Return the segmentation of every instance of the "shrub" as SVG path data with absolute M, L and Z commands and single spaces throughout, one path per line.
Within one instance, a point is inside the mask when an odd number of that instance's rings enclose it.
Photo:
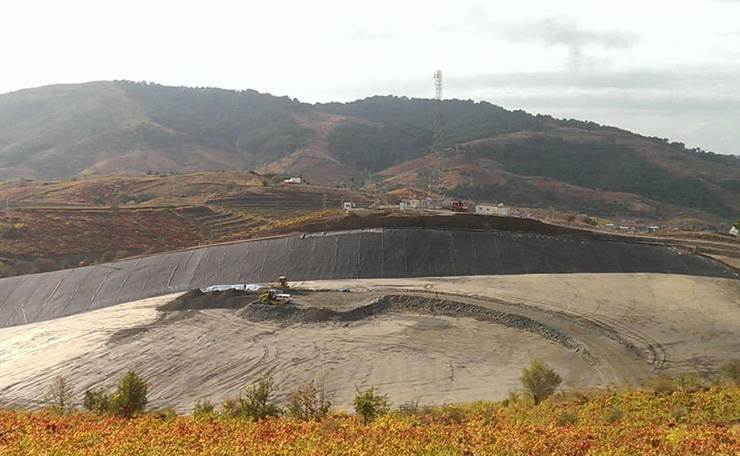
M 1 261 L 0 262 L 0 278 L 7 277 L 11 277 L 17 275 L 17 271 L 13 266 L 6 264 Z
M 152 193 L 143 193 L 134 197 L 134 201 L 138 204 L 154 199 L 156 195 Z
M 736 359 L 734 360 L 730 360 L 723 364 L 720 370 L 723 377 L 728 381 L 734 385 L 740 386 L 740 360 Z
M 562 411 L 558 414 L 555 420 L 558 426 L 564 426 L 569 424 L 574 425 L 578 423 L 578 415 L 576 411 L 571 409 Z
M 622 419 L 623 413 L 617 408 L 613 407 L 607 410 L 604 418 L 607 423 L 613 424 L 618 422 Z
M 369 387 L 362 391 L 357 388 L 357 394 L 354 399 L 353 402 L 355 413 L 362 417 L 364 425 L 375 419 L 378 416 L 388 413 L 389 409 L 388 400 L 386 395 L 375 394 L 375 391 L 373 387 Z
M 534 359 L 528 368 L 524 368 L 520 377 L 520 381 L 525 389 L 531 396 L 536 406 L 543 400 L 552 395 L 562 382 L 560 375 L 540 361 Z
M 414 399 L 416 400 L 411 400 L 403 403 L 398 406 L 398 411 L 403 415 L 412 415 L 410 416 L 417 415 L 420 411 L 419 399 Z
M 110 397 L 106 388 L 101 387 L 93 390 L 88 390 L 84 393 L 83 400 L 83 407 L 88 410 L 95 413 L 102 414 L 110 411 Z
M 47 391 L 44 396 L 44 401 L 48 403 L 48 408 L 52 411 L 61 415 L 63 415 L 70 411 L 74 410 L 73 399 L 73 387 L 61 376 L 57 376 Z
M 110 409 L 116 416 L 120 416 L 126 418 L 130 418 L 143 411 L 148 401 L 147 394 L 150 384 L 139 375 L 133 371 L 128 371 L 119 381 L 116 390 L 110 400 Z
M 583 220 L 584 223 L 591 226 L 596 226 L 598 225 L 598 221 L 597 220 L 590 217 L 585 217 Z
M 676 377 L 675 381 L 679 389 L 689 392 L 696 392 L 702 388 L 702 381 L 701 377 L 698 373 L 694 372 L 692 373 L 682 373 Z
M 57 263 L 53 260 L 46 258 L 35 258 L 31 264 L 29 271 L 31 273 L 38 273 L 49 272 L 58 269 Z
M 270 401 L 275 389 L 272 377 L 269 373 L 260 377 L 258 381 L 246 387 L 245 396 L 239 396 L 237 399 L 238 406 L 237 415 L 248 417 L 257 420 L 280 416 L 281 412 L 280 408 Z
M 21 238 L 25 230 L 25 226 L 19 223 L 15 224 L 8 223 L 4 224 L 0 230 L 0 234 L 3 238 L 11 240 Z
M 239 413 L 240 409 L 239 408 L 239 401 L 235 398 L 228 398 L 223 400 L 221 404 L 221 414 L 228 417 L 236 417 Z
M 126 193 L 122 193 L 117 196 L 117 202 L 122 205 L 124 205 L 128 203 L 129 202 L 134 201 L 137 199 L 135 197 Z
M 331 401 L 327 399 L 323 380 L 316 386 L 313 380 L 298 386 L 291 396 L 290 400 L 287 406 L 288 413 L 293 416 L 302 420 L 322 419 L 327 416 L 332 406 Z
M 683 406 L 677 406 L 673 408 L 672 408 L 669 413 L 676 421 L 679 421 L 688 415 L 689 412 L 687 408 Z
M 502 407 L 507 407 L 512 406 L 519 403 L 521 399 L 521 395 L 518 391 L 514 389 L 510 389 L 508 392 L 508 397 L 501 402 Z
M 453 404 L 446 404 L 439 406 L 425 407 L 423 411 L 423 415 L 422 417 L 423 421 L 429 422 L 442 423 L 446 425 L 459 424 L 465 420 L 468 413 L 462 406 Z
M 215 415 L 215 408 L 211 401 L 205 398 L 201 398 L 196 401 L 192 414 L 195 417 L 207 417 Z
M 677 388 L 677 384 L 675 380 L 671 377 L 665 374 L 661 374 L 656 377 L 648 381 L 647 384 L 648 388 L 652 390 L 655 393 L 661 394 L 662 393 L 669 393 L 675 391 Z

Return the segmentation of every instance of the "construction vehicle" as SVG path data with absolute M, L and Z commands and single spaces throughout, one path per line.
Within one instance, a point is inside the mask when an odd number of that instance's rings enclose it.
M 267 291 L 260 294 L 258 298 L 258 301 L 263 304 L 278 305 L 284 304 L 288 304 L 292 302 L 292 298 L 290 294 L 280 293 L 278 290 L 271 289 Z
M 282 275 L 278 277 L 277 282 L 277 288 L 284 291 L 290 289 L 290 287 L 288 283 L 286 275 Z
M 463 201 L 457 200 L 453 200 L 450 204 L 450 210 L 458 212 L 466 212 L 468 211 L 468 207 Z

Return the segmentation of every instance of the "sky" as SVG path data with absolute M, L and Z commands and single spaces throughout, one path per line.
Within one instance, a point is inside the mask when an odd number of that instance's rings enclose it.
M 434 98 L 434 70 L 443 71 L 443 98 L 485 101 L 513 110 L 591 121 L 676 141 L 711 152 L 740 155 L 740 0 L 515 0 L 454 0 L 259 0 L 226 1 L 110 0 L 28 0 L 5 2 L 0 8 L 0 93 L 54 84 L 123 79 L 179 86 L 255 90 L 308 102 L 351 101 L 377 95 Z

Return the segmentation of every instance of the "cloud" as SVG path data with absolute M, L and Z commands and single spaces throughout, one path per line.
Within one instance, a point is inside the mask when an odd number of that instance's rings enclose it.
M 526 88 L 559 90 L 576 89 L 587 91 L 622 90 L 635 92 L 648 90 L 671 92 L 679 91 L 686 94 L 701 92 L 715 93 L 719 97 L 740 98 L 737 86 L 737 76 L 739 69 L 733 66 L 708 68 L 701 66 L 685 66 L 670 69 L 650 68 L 617 71 L 597 70 L 585 72 L 562 71 L 520 72 L 481 74 L 448 78 L 449 81 L 460 87 L 470 86 L 478 89 L 488 87 L 493 88 L 522 89 Z
M 511 22 L 493 17 L 483 5 L 477 4 L 469 9 L 465 17 L 465 30 L 479 39 L 493 39 L 512 44 L 533 44 L 548 48 L 565 49 L 567 53 L 567 66 L 574 69 L 585 68 L 595 68 L 609 63 L 608 57 L 603 51 L 630 49 L 642 39 L 636 32 L 627 30 L 590 28 L 568 15 L 548 16 L 536 18 L 521 18 Z M 459 28 L 454 27 L 448 22 L 442 30 L 448 33 L 460 32 Z
M 572 18 L 567 16 L 548 17 L 532 21 L 528 21 L 505 25 L 499 37 L 514 42 L 538 42 L 550 46 L 564 46 L 570 48 L 579 48 L 587 46 L 597 46 L 607 49 L 617 48 L 622 49 L 631 47 L 638 39 L 633 32 L 617 30 L 590 30 L 584 27 Z
M 500 39 L 515 43 L 535 43 L 550 47 L 562 47 L 568 51 L 567 66 L 574 69 L 585 68 L 594 68 L 608 63 L 608 59 L 600 56 L 596 56 L 589 51 L 594 48 L 606 50 L 631 48 L 638 40 L 637 35 L 633 32 L 621 30 L 595 30 L 586 28 L 571 17 L 564 16 L 548 17 L 511 24 L 504 25 L 498 35 Z

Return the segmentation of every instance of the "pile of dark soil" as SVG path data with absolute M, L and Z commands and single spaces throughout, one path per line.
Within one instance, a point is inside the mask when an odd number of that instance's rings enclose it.
M 385 313 L 400 312 L 427 315 L 473 318 L 480 321 L 490 322 L 534 333 L 571 349 L 579 351 L 584 350 L 582 346 L 568 335 L 531 318 L 512 313 L 494 310 L 479 306 L 455 301 L 407 295 L 387 295 L 374 300 L 370 304 L 347 311 L 341 312 L 313 307 L 300 307 L 292 305 L 270 305 L 253 302 L 237 311 L 237 315 L 250 321 L 259 322 L 271 321 L 284 325 L 335 322 L 356 322 Z
M 212 309 L 237 309 L 244 306 L 258 297 L 258 292 L 231 289 L 223 291 L 216 291 L 204 293 L 199 288 L 188 292 L 182 295 L 173 301 L 159 307 L 159 310 L 166 311 L 189 310 Z

